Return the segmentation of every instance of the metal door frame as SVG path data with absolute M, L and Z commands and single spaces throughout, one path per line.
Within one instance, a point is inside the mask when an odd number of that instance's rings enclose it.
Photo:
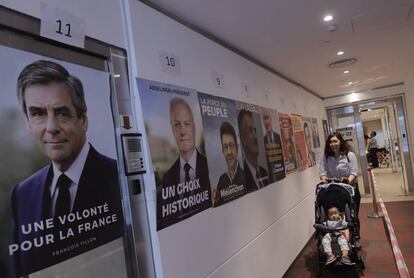
M 414 194 L 414 180 L 411 157 L 409 139 L 405 114 L 406 109 L 404 93 L 387 97 L 365 100 L 357 102 L 328 107 L 326 109 L 328 120 L 329 129 L 333 130 L 331 115 L 331 111 L 334 110 L 343 108 L 345 113 L 347 109 L 353 111 L 355 128 L 357 137 L 357 143 L 360 154 L 359 162 L 361 167 L 361 175 L 363 179 L 365 193 L 370 195 L 370 190 L 368 178 L 368 164 L 365 149 L 364 133 L 361 118 L 360 107 L 368 108 L 391 102 L 394 107 L 397 129 L 398 142 L 402 153 L 400 152 L 403 170 L 402 173 L 405 184 L 408 190 L 407 194 Z

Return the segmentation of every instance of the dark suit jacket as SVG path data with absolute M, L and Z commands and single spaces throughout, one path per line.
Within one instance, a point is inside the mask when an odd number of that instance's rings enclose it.
M 47 234 L 54 234 L 54 243 L 37 248 L 33 247 L 27 251 L 22 250 L 15 253 L 14 258 L 17 275 L 25 275 L 37 271 L 87 251 L 122 236 L 123 232 L 123 218 L 118 176 L 116 161 L 98 153 L 91 145 L 80 179 L 72 212 L 82 211 L 107 203 L 109 207 L 109 212 L 85 219 L 75 221 L 64 226 L 55 223 L 53 228 L 26 234 L 22 232 L 22 224 L 27 228 L 35 222 L 39 222 L 51 218 L 50 211 L 51 206 L 50 187 L 53 176 L 53 168 L 51 164 L 45 167 L 15 187 L 12 193 L 12 208 L 14 219 L 14 242 L 19 243 L 28 240 L 33 242 L 33 238 L 42 238 Z M 78 233 L 78 224 L 93 221 L 116 213 L 116 222 L 111 223 L 86 232 Z M 60 239 L 58 231 L 66 232 L 68 228 L 73 229 L 75 236 L 62 240 Z M 71 250 L 57 255 L 53 253 L 69 246 L 77 246 Z
M 187 218 L 201 211 L 211 207 L 211 192 L 207 162 L 206 157 L 196 150 L 197 151 L 195 177 L 199 180 L 200 188 L 197 189 L 190 192 L 187 192 L 181 195 L 175 194 L 175 196 L 169 196 L 165 201 L 162 197 L 162 192 L 167 188 L 173 186 L 176 188 L 180 181 L 180 159 L 179 157 L 164 175 L 162 183 L 162 188 L 159 189 L 157 193 L 157 230 L 160 230 L 171 225 Z M 163 217 L 162 210 L 164 206 L 173 203 L 177 205 L 176 201 L 208 190 L 208 199 L 194 206 L 188 206 L 187 209 L 177 210 Z
M 246 161 L 244 163 L 244 169 L 246 185 L 247 192 L 250 192 L 259 189 L 258 185 L 257 185 L 253 176 L 252 173 L 251 173 Z M 264 186 L 268 185 L 269 183 L 268 174 L 266 170 L 262 167 L 259 165 L 259 170 L 260 176 L 263 178 L 263 182 Z
M 282 179 L 285 178 L 285 169 L 284 162 L 282 145 L 280 135 L 272 131 L 274 143 L 278 144 L 281 157 L 281 161 L 271 162 L 268 161 L 268 166 L 269 182 L 274 182 Z M 267 135 L 264 138 L 265 148 L 267 152 L 267 145 L 269 142 Z
M 234 177 L 232 181 L 227 173 L 227 172 L 222 174 L 219 179 L 219 181 L 216 189 L 218 192 L 218 199 L 214 206 L 216 206 L 220 205 L 224 203 L 239 197 L 245 194 L 246 192 L 245 178 L 244 173 L 239 164 L 237 168 L 237 169 Z M 237 191 L 229 195 L 223 196 L 221 195 L 221 191 L 227 189 L 233 185 L 244 185 L 244 189 L 239 191 Z

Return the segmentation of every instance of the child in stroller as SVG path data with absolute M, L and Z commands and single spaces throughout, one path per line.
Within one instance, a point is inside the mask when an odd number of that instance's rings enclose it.
M 352 197 L 355 193 L 353 186 L 345 183 L 330 180 L 329 183 L 319 183 L 316 190 L 315 213 L 315 220 L 316 236 L 318 243 L 318 251 L 321 274 L 324 267 L 334 268 L 339 269 L 344 267 L 347 272 L 350 268 L 354 273 L 353 277 L 359 277 L 364 268 L 364 264 L 359 253 L 359 248 L 356 248 L 355 244 L 357 240 L 358 230 L 358 222 L 355 210 L 355 205 Z M 328 215 L 330 215 L 332 219 L 342 217 L 337 227 L 330 227 Z M 340 233 L 345 235 L 347 247 L 344 247 L 344 241 L 340 238 L 331 235 Z M 332 248 L 323 249 L 327 246 L 326 238 L 328 233 L 331 238 L 331 242 Z M 340 216 L 339 212 L 343 212 L 343 216 Z
M 327 211 L 328 211 L 328 220 L 322 223 L 329 228 L 336 228 L 336 231 L 332 232 L 327 232 L 324 236 L 322 240 L 322 244 L 324 252 L 327 256 L 326 265 L 333 263 L 337 258 L 332 252 L 331 244 L 333 239 L 336 239 L 340 247 L 342 254 L 340 259 L 343 264 L 348 265 L 353 265 L 349 258 L 348 254 L 349 249 L 348 245 L 349 235 L 348 224 L 340 213 L 338 208 L 334 206 L 330 206 Z

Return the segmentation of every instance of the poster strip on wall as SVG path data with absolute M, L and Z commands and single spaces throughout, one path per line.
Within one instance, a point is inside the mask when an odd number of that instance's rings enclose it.
M 269 184 L 269 177 L 266 168 L 267 163 L 264 145 L 262 128 L 260 120 L 260 116 L 261 112 L 259 107 L 256 105 L 236 101 L 238 127 L 240 132 L 240 141 L 244 159 L 243 166 L 245 177 L 247 192 L 251 192 L 264 187 Z
M 306 149 L 305 137 L 304 136 L 302 116 L 297 114 L 291 114 L 292 123 L 294 136 L 295 138 L 296 155 L 297 167 L 298 171 L 302 171 L 308 167 L 308 163 Z
M 324 135 L 324 141 L 325 143 L 329 135 L 327 120 L 322 120 L 322 123 Z
M 316 149 L 321 147 L 320 144 L 319 128 L 317 118 L 312 118 L 312 132 L 313 144 L 313 148 Z
M 109 74 L 22 51 L 0 46 L 0 72 L 3 95 L 0 104 L 0 117 L 5 120 L 0 123 L 1 172 L 0 176 L 1 192 L 0 211 L 1 217 L 1 257 L 0 272 L 2 277 L 25 276 L 79 255 L 123 236 L 123 218 L 117 166 L 114 130 L 110 102 Z M 17 100 L 16 91 L 22 92 L 21 103 Z M 19 85 L 21 90 L 17 90 L 16 85 L 18 79 Z
M 305 143 L 307 152 L 308 168 L 316 165 L 316 157 L 315 152 L 313 146 L 313 141 L 311 127 L 312 129 L 312 119 L 309 117 L 302 117 L 303 123 L 303 130 L 305 139 Z
M 263 125 L 264 135 L 263 139 L 264 143 L 266 156 L 267 160 L 267 167 L 269 178 L 270 183 L 278 181 L 285 178 L 285 169 L 282 146 L 280 134 L 280 125 L 277 111 L 269 108 L 262 107 L 261 110 L 262 111 L 261 116 Z
M 292 121 L 290 115 L 286 113 L 278 112 L 281 132 L 281 138 L 283 150 L 283 153 L 285 169 L 287 175 L 293 173 L 297 170 L 296 153 L 293 130 Z
M 208 167 L 204 148 L 205 144 L 198 99 L 196 91 L 189 89 L 153 81 L 137 79 L 140 98 L 145 121 L 146 131 L 150 148 L 157 189 L 157 231 L 183 220 L 211 207 L 211 192 Z
M 243 161 L 240 148 L 239 133 L 237 122 L 237 117 L 235 101 L 201 93 L 198 95 L 203 123 L 203 127 L 205 139 L 205 147 L 207 159 L 209 162 L 209 169 L 212 192 L 213 206 L 218 206 L 242 196 L 246 193 L 245 178 L 241 163 Z

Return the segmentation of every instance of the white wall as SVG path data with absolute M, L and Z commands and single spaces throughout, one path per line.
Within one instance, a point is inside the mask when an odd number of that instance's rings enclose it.
M 186 220 L 162 230 L 158 233 L 154 233 L 154 252 L 160 252 L 161 259 L 156 261 L 158 277 L 194 278 L 201 277 L 250 277 L 281 277 L 313 233 L 314 211 L 314 188 L 318 179 L 317 166 L 298 173 L 294 174 L 279 182 L 219 207 L 206 210 Z M 325 118 L 321 100 L 284 80 L 272 74 L 228 50 L 135 0 L 130 0 L 127 4 L 130 32 L 130 57 L 135 57 L 131 70 L 135 77 L 149 79 L 195 89 L 210 94 L 270 107 L 282 112 L 291 112 L 318 118 L 322 136 L 321 118 Z M 165 51 L 179 57 L 181 64 L 181 74 L 177 76 L 162 72 L 160 64 L 159 51 Z M 150 211 L 150 221 L 155 232 L 155 184 L 151 166 L 145 177 L 147 199 Z M 212 70 L 224 75 L 224 89 L 216 88 L 212 80 Z M 242 94 L 242 82 L 246 82 L 250 87 L 253 96 L 247 97 Z M 144 131 L 139 99 L 137 96 L 137 116 L 140 120 L 139 124 Z M 266 99 L 265 91 L 269 92 L 269 99 Z M 150 161 L 150 156 L 147 152 L 147 160 Z

